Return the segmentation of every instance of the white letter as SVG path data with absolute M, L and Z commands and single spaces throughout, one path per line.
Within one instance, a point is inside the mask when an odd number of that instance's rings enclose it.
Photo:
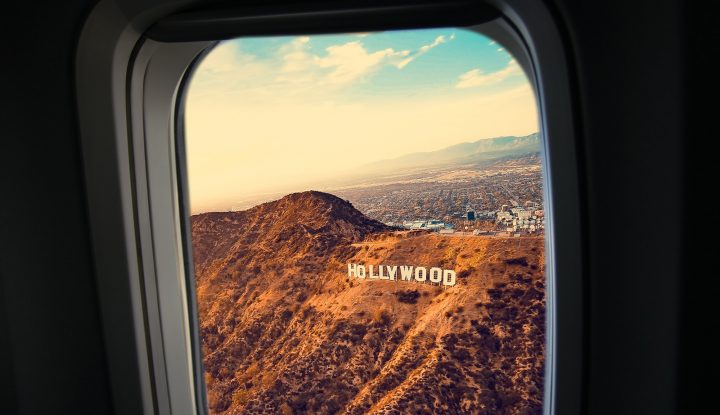
M 376 279 L 379 277 L 373 273 L 373 265 L 369 265 L 369 276 L 368 278 L 372 279 Z
M 352 277 L 353 276 L 357 277 L 357 265 L 353 263 L 348 263 L 348 277 Z
M 366 277 L 366 273 L 365 266 L 363 265 L 358 265 L 357 268 L 357 274 L 358 278 L 364 279 Z
M 384 275 L 383 270 L 383 265 L 379 265 L 379 278 L 382 279 L 387 280 L 390 278 L 386 275 Z
M 442 269 L 435 267 L 434 267 L 430 269 L 430 273 L 429 278 L 432 283 L 440 283 L 442 279 Z
M 397 270 L 397 266 L 387 266 L 389 274 L 389 279 L 391 280 L 395 280 L 396 278 Z
M 456 275 L 455 271 L 451 270 L 444 270 L 443 275 L 444 282 L 442 283 L 446 286 L 452 286 L 456 285 Z
M 411 266 L 400 266 L 401 274 L 401 280 L 406 281 L 410 281 L 412 278 L 413 267 Z
M 426 268 L 422 267 L 419 267 L 415 268 L 415 280 L 419 282 L 423 282 L 426 281 L 427 273 L 427 272 Z

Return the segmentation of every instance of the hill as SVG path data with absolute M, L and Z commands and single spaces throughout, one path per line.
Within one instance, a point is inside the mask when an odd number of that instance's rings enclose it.
M 233 414 L 248 413 L 374 413 L 541 413 L 544 339 L 544 262 L 542 238 L 447 237 L 421 232 L 399 231 L 368 219 L 344 200 L 318 191 L 290 195 L 242 212 L 201 214 L 192 217 L 192 232 L 205 369 L 211 413 Z M 447 289 L 425 284 L 347 278 L 347 262 L 374 264 L 425 264 L 458 270 L 458 285 Z

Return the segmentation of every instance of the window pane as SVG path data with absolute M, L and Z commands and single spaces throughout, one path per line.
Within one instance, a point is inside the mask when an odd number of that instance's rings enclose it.
M 528 79 L 511 55 L 492 40 L 469 30 L 439 29 L 314 36 L 249 38 L 221 42 L 199 65 L 187 90 L 186 130 L 193 250 L 206 381 L 210 413 L 491 413 L 540 413 L 542 406 L 545 312 L 543 185 L 536 101 Z

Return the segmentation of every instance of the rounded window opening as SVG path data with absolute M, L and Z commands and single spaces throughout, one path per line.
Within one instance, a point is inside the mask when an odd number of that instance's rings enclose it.
M 385 411 L 447 413 L 538 413 L 542 412 L 545 350 L 545 230 L 542 165 L 537 104 L 531 82 L 512 56 L 498 43 L 469 29 L 447 28 L 312 36 L 245 38 L 221 42 L 198 64 L 187 88 L 184 112 L 194 266 L 205 377 L 210 413 L 377 413 Z

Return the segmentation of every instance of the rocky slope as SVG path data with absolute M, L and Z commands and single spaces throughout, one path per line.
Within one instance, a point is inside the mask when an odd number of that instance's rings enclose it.
M 192 232 L 205 369 L 211 413 L 226 414 L 256 413 L 311 414 L 484 413 L 528 414 L 541 412 L 544 346 L 544 259 L 542 238 L 449 237 L 419 232 L 398 231 L 364 216 L 345 201 L 324 193 L 306 191 L 241 212 L 200 214 L 192 217 Z M 455 269 L 458 273 L 458 285 L 447 289 L 424 284 L 347 278 L 347 262 L 374 264 L 413 264 Z

